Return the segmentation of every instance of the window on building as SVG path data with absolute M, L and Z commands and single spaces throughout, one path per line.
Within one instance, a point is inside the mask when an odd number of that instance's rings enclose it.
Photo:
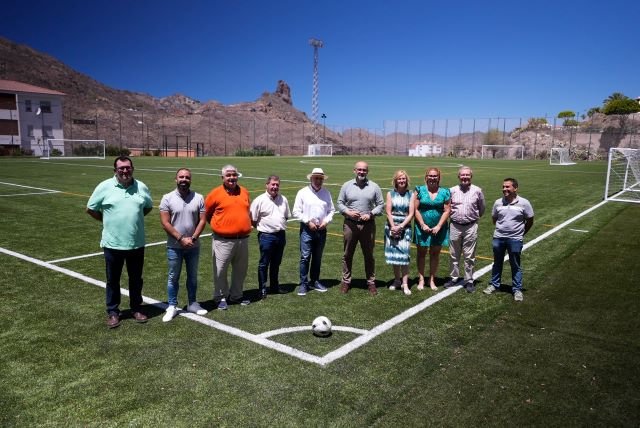
M 19 136 L 18 128 L 18 124 L 17 120 L 4 119 L 0 119 L 0 135 L 7 136 Z
M 31 112 L 32 110 L 31 100 L 25 100 L 25 111 L 27 112 Z
M 40 106 L 42 114 L 43 113 L 51 113 L 51 102 L 49 101 L 40 101 Z
M 29 137 L 33 137 L 34 135 L 34 129 L 33 125 L 28 125 L 27 128 L 27 134 Z
M 45 138 L 53 138 L 53 130 L 52 126 L 44 126 L 44 134 Z

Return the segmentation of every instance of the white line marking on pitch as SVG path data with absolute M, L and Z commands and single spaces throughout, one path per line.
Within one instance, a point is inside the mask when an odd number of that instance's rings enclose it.
M 272 341 L 261 335 L 256 335 L 215 321 L 208 318 L 189 313 L 180 313 L 180 315 L 201 323 L 283 353 L 293 356 L 302 360 L 315 363 L 324 366 L 352 352 L 398 324 L 417 314 L 428 307 L 458 291 L 462 286 L 456 286 L 434 295 L 417 305 L 382 323 L 350 342 L 327 354 L 322 358 L 279 343 Z M 5 249 L 0 247 L 1 252 L 50 269 L 104 288 L 105 283 L 67 269 Z M 605 204 L 608 201 L 603 201 L 557 226 L 534 239 L 523 246 L 523 251 L 543 240 L 570 224 Z M 166 304 L 147 297 L 143 297 L 144 302 L 164 309 L 166 308 Z M 474 275 L 475 280 L 491 270 L 492 263 L 479 270 Z M 128 290 L 122 289 L 123 294 L 128 295 Z
M 13 183 L 4 182 L 0 182 L 0 184 L 10 186 L 18 187 L 28 189 L 40 190 L 42 192 L 34 192 L 18 194 L 0 195 L 0 197 L 26 196 L 27 195 L 40 195 L 45 194 L 60 193 L 60 191 L 56 190 L 41 188 L 31 186 L 21 185 Z
M 264 337 L 246 332 L 237 328 L 229 326 L 205 317 L 196 315 L 191 313 L 181 312 L 179 315 L 230 334 L 261 345 L 266 347 L 295 357 L 300 359 L 322 365 L 321 358 L 280 343 L 272 341 Z M 102 281 L 97 280 L 70 270 L 0 247 L 0 252 L 20 259 L 55 271 L 105 289 L 107 285 Z M 167 304 L 151 298 L 143 296 L 144 303 L 157 307 L 163 310 L 167 308 Z M 121 293 L 127 297 L 129 294 L 128 290 L 121 288 Z
M 569 228 L 568 230 L 570 231 L 582 233 L 587 233 L 590 231 L 586 230 L 578 229 Z
M 344 356 L 372 340 L 379 335 L 420 312 L 440 300 L 451 295 L 459 290 L 462 286 L 457 286 L 445 290 L 431 297 L 419 304 L 384 322 L 363 335 L 335 350 L 326 355 L 322 360 L 321 365 L 326 365 Z M 523 246 L 523 251 L 527 249 L 570 224 L 605 204 L 605 200 L 568 220 L 539 236 Z M 474 275 L 474 280 L 491 271 L 493 263 L 477 271 Z M 509 260 L 507 255 L 504 260 Z

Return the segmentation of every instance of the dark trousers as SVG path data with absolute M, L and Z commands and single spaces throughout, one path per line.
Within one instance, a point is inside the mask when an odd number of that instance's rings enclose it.
M 327 229 L 311 231 L 305 223 L 300 223 L 300 285 L 304 285 L 313 284 L 317 281 L 319 281 L 321 266 L 323 251 L 326 243 Z
M 133 312 L 139 311 L 142 304 L 142 296 L 143 280 L 142 276 L 144 260 L 144 247 L 131 250 L 120 250 L 107 248 L 103 248 L 106 266 L 106 305 L 108 314 L 119 314 L 119 306 L 121 302 L 120 280 L 124 263 L 126 263 L 129 280 L 129 291 L 130 307 Z
M 277 288 L 279 285 L 279 270 L 283 255 L 286 242 L 286 234 L 284 230 L 274 233 L 270 233 L 258 232 L 258 238 L 260 253 L 260 259 L 258 265 L 258 275 L 259 289 L 266 289 L 267 277 L 269 278 L 269 284 L 271 288 Z
M 346 220 L 343 225 L 344 247 L 342 283 L 351 284 L 352 274 L 351 276 L 354 252 L 358 243 L 360 244 L 364 258 L 364 263 L 367 286 L 375 285 L 375 268 L 374 249 L 376 225 L 374 220 L 362 223 Z

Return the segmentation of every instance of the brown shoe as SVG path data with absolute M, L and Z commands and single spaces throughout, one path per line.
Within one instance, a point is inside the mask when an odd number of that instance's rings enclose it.
M 144 314 L 141 312 L 137 311 L 132 313 L 132 315 L 136 322 L 141 323 L 145 323 L 148 321 L 148 317 Z
M 376 286 L 373 284 L 372 284 L 368 286 L 369 294 L 373 296 L 377 295 L 378 293 Z
M 107 320 L 107 327 L 111 329 L 114 328 L 118 327 L 120 324 L 120 320 L 119 315 L 115 314 L 109 314 Z
M 340 291 L 343 295 L 344 294 L 348 293 L 350 286 L 349 284 L 342 282 L 341 284 Z

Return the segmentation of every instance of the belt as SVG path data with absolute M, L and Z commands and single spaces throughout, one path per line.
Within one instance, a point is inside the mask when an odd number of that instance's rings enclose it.
M 345 216 L 345 221 L 346 221 L 357 224 L 365 224 L 370 222 L 372 220 L 364 221 L 354 220 L 350 218 L 346 217 Z
M 278 230 L 280 231 L 270 232 L 264 232 L 260 231 L 257 233 L 262 234 L 274 234 L 274 235 L 278 234 L 282 234 L 286 232 L 285 230 Z
M 214 238 L 224 239 L 233 240 L 240 240 L 248 238 L 251 235 L 238 235 L 240 234 L 232 235 L 221 235 L 214 232 L 213 234 Z
M 477 220 L 472 221 L 464 223 L 451 220 L 451 223 L 461 226 L 465 226 L 473 224 L 477 222 Z

